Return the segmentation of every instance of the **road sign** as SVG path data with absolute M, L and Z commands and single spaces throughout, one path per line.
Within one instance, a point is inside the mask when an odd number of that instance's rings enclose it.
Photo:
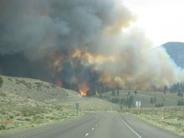
M 142 105 L 141 101 L 136 101 L 136 103 L 135 104 L 137 108 L 141 108 L 141 103 Z

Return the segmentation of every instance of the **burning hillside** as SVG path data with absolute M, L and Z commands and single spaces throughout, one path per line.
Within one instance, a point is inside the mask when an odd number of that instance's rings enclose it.
M 122 31 L 128 27 L 135 19 L 131 12 L 123 5 L 121 0 L 53 0 L 31 0 L 27 1 L 23 0 L 0 0 L 0 52 L 1 56 L 0 63 L 0 70 L 2 74 L 23 76 L 37 78 L 54 82 L 59 82 L 62 87 L 78 90 L 82 96 L 87 94 L 89 95 L 94 94 L 97 90 L 105 87 L 110 88 L 127 88 L 138 89 L 157 88 L 172 84 L 182 79 L 183 75 L 182 71 L 176 67 L 174 63 L 163 49 L 153 49 L 152 43 L 146 38 L 142 32 L 134 30 L 128 32 Z M 16 55 L 21 55 L 20 61 Z

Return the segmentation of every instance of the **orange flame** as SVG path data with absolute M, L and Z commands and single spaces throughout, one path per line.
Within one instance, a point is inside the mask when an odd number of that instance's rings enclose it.
M 100 55 L 88 52 L 89 51 L 83 51 L 79 49 L 75 49 L 72 54 L 71 57 L 75 59 L 80 59 L 85 61 L 90 64 L 102 64 L 106 62 L 114 62 L 115 60 L 116 59 L 112 56 L 106 55 Z
M 88 86 L 88 84 L 87 83 L 83 83 L 83 84 L 79 86 L 80 97 L 81 96 L 83 97 L 87 96 L 88 93 L 87 93 L 89 89 Z

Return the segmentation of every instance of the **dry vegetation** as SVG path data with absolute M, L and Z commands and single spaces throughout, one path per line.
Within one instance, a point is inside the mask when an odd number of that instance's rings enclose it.
M 122 99 L 126 102 L 123 102 L 122 112 L 129 112 L 135 114 L 141 119 L 147 122 L 162 128 L 164 128 L 174 132 L 180 135 L 184 136 L 184 106 L 180 105 L 179 107 L 178 105 L 178 101 L 182 100 L 183 102 L 183 97 L 178 96 L 177 93 L 170 93 L 168 92 L 164 94 L 163 92 L 154 92 L 138 91 L 135 95 L 134 91 L 128 90 L 122 90 L 119 95 L 112 95 L 112 92 L 104 93 L 103 97 L 119 105 L 121 103 L 120 99 Z M 132 104 L 132 108 L 127 108 L 127 103 L 126 103 L 128 92 L 133 96 Z M 139 99 L 142 103 L 142 109 L 138 111 L 135 107 L 135 101 Z M 151 101 L 155 98 L 155 102 Z M 161 105 L 162 103 L 162 106 L 158 106 Z
M 143 109 L 140 111 L 139 111 L 135 109 L 132 109 L 129 111 L 135 114 L 141 119 L 156 126 L 169 130 L 173 132 L 182 136 L 184 136 L 184 107 L 164 107 L 162 108 L 151 108 Z
M 80 97 L 78 93 L 72 91 L 57 87 L 55 85 L 44 82 L 37 80 L 21 78 L 17 78 L 1 76 L 0 79 L 1 84 L 0 91 L 0 131 L 14 128 L 27 127 L 33 127 L 38 125 L 47 123 L 60 120 L 61 121 L 70 118 L 77 117 L 81 115 L 86 111 L 106 110 L 110 109 L 112 104 L 108 102 L 95 98 Z M 76 102 L 80 104 L 80 112 L 77 114 L 75 106 Z

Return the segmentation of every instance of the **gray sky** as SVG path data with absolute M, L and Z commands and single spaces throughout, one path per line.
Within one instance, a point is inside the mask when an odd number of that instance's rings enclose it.
M 184 4 L 184 0 L 122 0 L 130 9 L 137 17 L 137 21 L 131 26 L 132 28 L 137 27 L 143 30 L 146 34 L 153 42 L 156 46 L 158 46 L 166 42 L 171 41 L 180 41 L 184 42 L 184 26 L 183 28 L 184 22 L 184 10 L 183 6 Z

